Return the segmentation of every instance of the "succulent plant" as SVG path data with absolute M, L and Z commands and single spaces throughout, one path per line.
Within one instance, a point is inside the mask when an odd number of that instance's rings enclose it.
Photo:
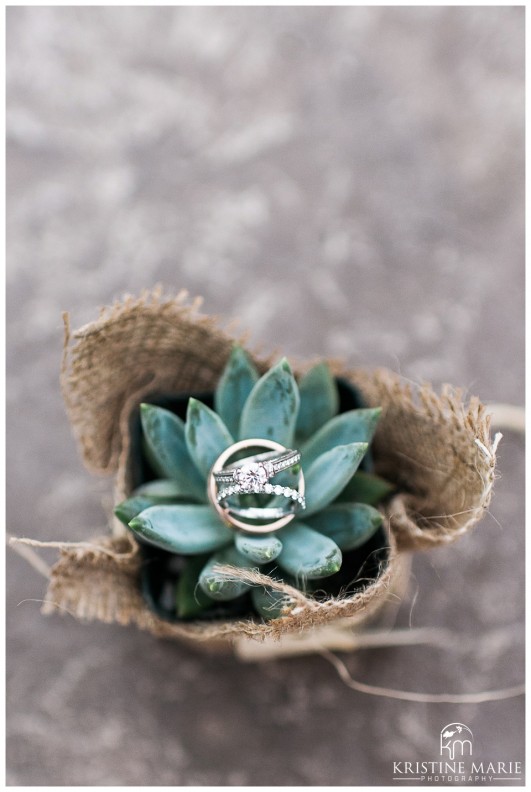
M 337 384 L 325 362 L 314 366 L 297 382 L 285 357 L 261 377 L 242 347 L 235 346 L 216 388 L 213 409 L 195 398 L 189 398 L 185 422 L 171 411 L 156 405 L 141 404 L 142 450 L 157 479 L 145 483 L 114 509 L 117 516 L 134 534 L 138 540 L 182 557 L 176 592 L 176 611 L 179 618 L 199 617 L 216 603 L 236 600 L 251 589 L 254 610 L 266 619 L 281 615 L 282 599 L 276 591 L 222 575 L 216 570 L 220 564 L 263 571 L 307 592 L 319 585 L 314 582 L 336 574 L 342 565 L 342 554 L 366 543 L 382 524 L 382 515 L 375 507 L 392 489 L 380 478 L 358 470 L 376 428 L 381 409 L 356 409 L 338 414 L 339 400 Z M 240 533 L 225 525 L 208 501 L 206 482 L 210 469 L 221 453 L 240 439 L 263 438 L 300 450 L 306 485 L 306 508 L 288 525 L 274 533 L 262 535 Z M 272 484 L 292 485 L 300 469 L 296 466 L 276 474 Z M 251 500 L 258 496 L 247 494 L 239 498 Z

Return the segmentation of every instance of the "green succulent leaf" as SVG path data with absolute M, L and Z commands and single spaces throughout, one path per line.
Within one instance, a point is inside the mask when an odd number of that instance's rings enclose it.
M 206 478 L 212 466 L 221 453 L 234 443 L 234 439 L 221 419 L 216 413 L 201 402 L 191 397 L 188 404 L 185 428 L 185 438 L 189 454 L 199 472 Z
M 335 504 L 321 511 L 308 519 L 308 525 L 334 541 L 342 551 L 352 550 L 360 546 L 370 539 L 383 522 L 383 517 L 374 507 L 364 504 Z
M 283 547 L 277 561 L 280 567 L 289 574 L 298 579 L 315 579 L 330 576 L 340 569 L 342 561 L 341 551 L 335 542 L 307 525 L 298 521 L 285 527 L 279 532 Z
M 286 595 L 282 592 L 270 587 L 261 586 L 253 587 L 252 594 L 252 599 L 254 607 L 258 614 L 267 619 L 279 618 L 283 615 L 282 611 L 286 601 Z
M 210 597 L 215 600 L 225 601 L 234 599 L 246 592 L 251 585 L 241 580 L 230 579 L 213 569 L 218 565 L 228 565 L 251 569 L 257 565 L 240 553 L 232 546 L 213 555 L 204 567 L 199 576 L 199 583 L 204 592 Z
M 283 358 L 280 362 L 266 373 L 254 386 L 245 403 L 242 414 L 240 428 L 240 435 L 242 439 L 258 438 L 272 440 L 282 444 L 287 447 L 292 446 L 300 399 L 297 384 L 287 360 Z
M 279 538 L 273 534 L 260 536 L 254 536 L 243 534 L 236 534 L 235 543 L 236 549 L 244 556 L 257 564 L 264 564 L 272 561 L 277 558 L 282 549 L 282 544 Z
M 143 434 L 144 450 L 151 466 L 158 476 L 176 481 L 183 491 L 188 491 L 193 498 L 204 502 L 206 498 L 206 489 L 205 484 L 195 466 L 192 462 L 188 453 L 185 438 L 184 422 L 177 416 L 168 410 L 149 404 L 140 404 Z
M 328 421 L 312 438 L 302 445 L 301 450 L 303 466 L 309 466 L 320 456 L 336 446 L 362 442 L 369 443 L 373 437 L 381 412 L 381 408 L 370 408 L 366 409 L 356 409 L 341 414 Z
M 306 503 L 305 517 L 313 514 L 329 505 L 345 487 L 359 465 L 368 447 L 368 443 L 352 443 L 337 446 L 319 456 L 309 467 L 305 473 Z
M 235 345 L 216 389 L 214 399 L 215 409 L 234 438 L 239 436 L 240 419 L 244 405 L 249 395 L 259 378 L 257 370 L 242 347 Z
M 115 507 L 114 512 L 115 516 L 126 526 L 129 527 L 129 522 L 143 511 L 151 506 L 155 505 L 156 501 L 152 498 L 141 495 L 135 495 L 123 501 Z
M 327 364 L 323 362 L 311 368 L 299 381 L 300 405 L 296 426 L 296 436 L 302 440 L 311 436 L 321 427 L 335 416 L 339 407 L 339 399 L 338 388 Z
M 179 481 L 168 479 L 159 479 L 145 483 L 134 490 L 133 496 L 140 496 L 148 498 L 154 502 L 151 505 L 158 503 L 162 504 L 167 503 L 174 503 L 178 501 L 183 501 L 194 500 L 187 489 Z
M 214 602 L 203 590 L 199 584 L 199 576 L 208 558 L 206 555 L 200 555 L 187 558 L 178 580 L 176 590 L 176 610 L 178 618 L 193 618 L 199 615 L 209 608 L 213 606 Z
M 154 545 L 170 552 L 188 555 L 210 552 L 225 546 L 232 542 L 234 533 L 222 523 L 209 506 L 189 505 L 155 505 L 144 510 L 129 523 L 129 527 L 142 538 Z
M 376 506 L 392 493 L 395 489 L 395 486 L 381 477 L 358 470 L 337 498 L 335 502 L 361 503 Z
M 252 590 L 252 598 L 254 607 L 257 612 L 266 619 L 280 618 L 283 614 L 282 611 L 287 599 L 286 594 L 269 586 L 254 586 Z M 276 566 L 267 572 L 274 578 L 302 591 L 311 591 L 314 587 L 313 581 L 303 580 L 296 580 L 288 574 L 282 574 L 280 570 Z

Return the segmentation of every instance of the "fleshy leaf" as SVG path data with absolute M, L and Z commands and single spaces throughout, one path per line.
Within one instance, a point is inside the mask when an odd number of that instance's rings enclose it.
M 239 437 L 239 428 L 242 411 L 248 396 L 259 378 L 258 372 L 246 353 L 241 346 L 234 346 L 231 354 L 217 386 L 214 399 L 216 411 L 224 422 L 227 428 L 234 438 Z
M 190 455 L 200 473 L 206 478 L 212 466 L 221 453 L 234 443 L 233 438 L 222 420 L 216 413 L 201 402 L 191 397 L 188 404 L 185 431 L 186 444 Z
M 240 428 L 240 435 L 242 439 L 258 438 L 272 440 L 282 444 L 287 447 L 292 446 L 300 399 L 297 384 L 287 360 L 283 358 L 278 364 L 267 372 L 254 386 L 245 403 L 242 414 Z
M 345 487 L 359 465 L 368 447 L 368 443 L 352 443 L 347 445 L 339 445 L 318 457 L 309 467 L 305 473 L 306 497 L 306 509 L 304 513 L 304 517 L 311 515 L 329 505 Z
M 129 527 L 142 538 L 156 546 L 174 553 L 189 555 L 214 551 L 231 543 L 234 536 L 233 532 L 223 524 L 209 506 L 187 505 L 156 505 L 144 510 L 129 523 Z
M 176 606 L 177 616 L 181 618 L 193 618 L 214 605 L 213 601 L 203 590 L 198 583 L 199 575 L 207 560 L 207 556 L 202 555 L 198 556 L 193 556 L 187 559 L 179 576 L 176 589 Z
M 244 556 L 257 564 L 264 564 L 272 561 L 277 558 L 282 549 L 282 544 L 279 538 L 273 534 L 260 536 L 253 536 L 241 533 L 236 535 L 235 542 L 235 546 L 240 553 Z
M 130 521 L 143 511 L 151 506 L 155 505 L 156 501 L 152 498 L 141 495 L 135 495 L 123 501 L 114 508 L 114 513 L 123 524 L 128 527 Z
M 254 607 L 258 614 L 267 619 L 279 618 L 283 615 L 282 611 L 286 601 L 286 595 L 282 592 L 271 587 L 257 586 L 252 589 L 252 599 Z
M 233 545 L 213 555 L 202 570 L 199 579 L 199 583 L 205 593 L 213 599 L 225 601 L 234 599 L 249 590 L 250 584 L 240 580 L 230 579 L 214 570 L 215 565 L 229 565 L 241 568 L 255 568 L 256 564 L 238 552 Z
M 187 489 L 185 489 L 179 481 L 168 479 L 159 479 L 145 483 L 134 490 L 133 496 L 140 496 L 148 498 L 153 501 L 152 505 L 156 504 L 173 503 L 180 501 L 194 500 Z
M 362 442 L 369 443 L 373 437 L 381 412 L 381 408 L 369 408 L 352 410 L 341 414 L 331 419 L 308 441 L 302 445 L 301 450 L 303 466 L 307 467 L 313 463 L 318 457 L 336 446 Z
M 378 504 L 396 489 L 395 486 L 381 477 L 358 470 L 341 493 L 340 493 L 335 502 L 362 503 L 374 506 Z
M 286 602 L 286 594 L 269 586 L 253 586 L 252 593 L 252 597 L 254 608 L 260 615 L 266 619 L 278 618 L 282 616 L 283 607 Z M 298 581 L 286 574 L 281 574 L 279 569 L 276 567 L 269 572 L 274 578 L 302 591 L 312 590 L 314 586 L 311 581 Z
M 321 511 L 312 517 L 308 518 L 308 525 L 334 541 L 342 551 L 352 550 L 360 546 L 370 539 L 383 522 L 383 517 L 374 507 L 364 504 L 335 504 Z
M 190 492 L 191 496 L 204 502 L 206 498 L 206 486 L 189 455 L 185 439 L 184 422 L 177 416 L 166 409 L 147 404 L 141 404 L 141 420 L 143 432 L 144 449 L 149 462 L 156 474 L 162 478 L 175 480 L 183 490 Z
M 295 578 L 304 580 L 306 578 L 313 579 L 327 577 L 338 571 L 341 567 L 342 557 L 341 551 L 335 542 L 307 525 L 298 521 L 283 528 L 279 533 L 283 548 L 277 560 L 280 567 Z
M 335 416 L 339 407 L 339 399 L 338 388 L 327 364 L 323 362 L 311 368 L 299 381 L 300 407 L 296 425 L 296 434 L 299 439 L 304 440 L 313 435 L 321 427 Z

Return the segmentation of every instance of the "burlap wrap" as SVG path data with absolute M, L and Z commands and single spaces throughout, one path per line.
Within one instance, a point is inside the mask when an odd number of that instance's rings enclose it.
M 409 551 L 449 543 L 470 529 L 480 519 L 488 505 L 494 480 L 495 452 L 484 407 L 474 398 L 464 405 L 460 392 L 445 385 L 440 397 L 427 385 L 415 389 L 388 370 L 348 370 L 331 360 L 333 373 L 347 378 L 360 389 L 369 405 L 382 405 L 383 411 L 373 448 L 376 471 L 396 483 L 402 491 L 387 505 L 385 525 L 390 557 L 375 580 L 354 596 L 318 602 L 293 589 L 286 588 L 286 616 L 266 623 L 249 619 L 223 622 L 170 623 L 159 618 L 147 608 L 138 587 L 140 557 L 136 543 L 117 520 L 112 533 L 76 546 L 64 547 L 52 571 L 43 612 L 66 611 L 82 619 L 98 619 L 105 622 L 134 623 L 156 635 L 213 643 L 244 636 L 256 638 L 274 637 L 347 617 L 359 628 L 379 610 L 402 580 Z M 185 292 L 168 299 L 156 290 L 100 310 L 100 317 L 71 336 L 66 315 L 62 386 L 69 417 L 87 468 L 94 473 L 116 475 L 116 499 L 123 499 L 131 490 L 129 416 L 150 393 L 182 394 L 213 390 L 226 362 L 234 339 L 229 328 L 222 329 L 216 319 L 198 315 L 199 300 L 189 305 Z M 265 370 L 272 360 L 254 355 L 259 370 Z

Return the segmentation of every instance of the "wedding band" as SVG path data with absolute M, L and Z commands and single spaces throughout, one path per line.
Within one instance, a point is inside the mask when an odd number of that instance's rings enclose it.
M 273 461 L 277 464 L 281 463 L 284 469 L 297 463 L 300 459 L 300 453 L 273 441 L 255 438 L 237 442 L 224 451 L 215 462 L 208 477 L 208 495 L 212 505 L 224 523 L 231 527 L 252 534 L 262 534 L 277 531 L 293 520 L 299 510 L 305 508 L 304 491 L 304 476 L 301 468 L 298 473 L 298 489 L 270 484 L 267 480 L 263 483 L 257 482 L 261 489 L 254 489 L 255 484 L 246 480 L 241 484 L 234 481 L 231 474 L 246 465 L 262 464 Z M 228 498 L 235 495 L 248 495 L 257 492 L 286 497 L 286 506 L 244 507 L 228 503 Z M 271 450 L 263 454 L 257 454 L 225 467 L 226 463 L 236 454 L 247 449 L 265 448 Z M 219 474 L 227 475 L 227 469 L 232 478 L 229 482 L 218 482 Z M 244 522 L 246 519 L 256 521 L 253 523 Z M 263 524 L 256 524 L 257 521 L 267 521 Z M 253 489 L 248 489 L 250 483 Z
M 266 482 L 280 472 L 299 463 L 301 456 L 299 451 L 288 449 L 283 452 L 272 451 L 253 455 L 225 467 L 219 472 L 213 474 L 218 486 L 223 485 L 234 485 L 239 486 L 241 492 L 255 493 L 267 492 Z
M 277 485 L 266 484 L 261 492 L 272 495 L 283 496 L 289 500 L 290 499 L 294 502 L 300 504 L 298 505 L 305 509 L 305 498 L 298 490 L 288 487 Z M 221 490 L 217 493 L 217 499 L 218 503 L 222 503 L 234 494 L 249 494 L 249 492 L 238 485 L 234 485 Z M 266 508 L 260 509 L 260 511 L 265 512 Z M 231 511 L 237 511 L 233 507 Z M 259 514 L 254 518 L 259 518 Z
M 231 507 L 229 512 L 234 521 L 235 517 L 246 519 L 261 520 L 265 519 L 274 521 L 282 519 L 286 516 L 294 516 L 294 513 L 287 512 L 283 509 L 279 507 L 263 507 L 265 508 L 254 507 L 243 508 L 237 507 Z M 246 526 L 245 531 L 256 532 L 257 525 Z M 271 522 L 266 526 L 259 527 L 267 527 L 267 534 L 280 528 L 271 528 Z

